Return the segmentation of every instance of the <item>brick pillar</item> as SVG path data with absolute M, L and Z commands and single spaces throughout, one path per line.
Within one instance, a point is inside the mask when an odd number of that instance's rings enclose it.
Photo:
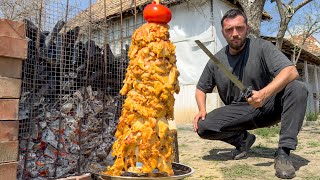
M 0 180 L 15 180 L 17 173 L 18 149 L 18 140 L 19 122 L 18 118 L 19 104 L 19 100 L 21 92 L 22 61 L 27 58 L 27 41 L 25 35 L 25 27 L 24 23 L 4 19 L 0 19 L 0 91 Z

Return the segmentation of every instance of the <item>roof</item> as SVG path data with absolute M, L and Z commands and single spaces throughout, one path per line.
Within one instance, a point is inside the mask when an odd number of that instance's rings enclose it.
M 317 56 L 320 57 L 320 42 L 311 35 L 306 40 L 303 46 L 304 49 Z M 301 47 L 304 39 L 302 35 L 296 35 L 298 36 L 294 36 L 288 40 L 292 41 L 291 42 Z
M 152 0 L 101 0 L 97 0 L 97 2 L 91 5 L 91 8 L 89 7 L 81 12 L 73 18 L 68 21 L 68 27 L 73 27 L 78 26 L 85 27 L 90 20 L 91 22 L 98 23 L 102 21 L 108 20 L 119 17 L 122 11 L 122 15 L 125 15 L 129 13 L 133 15 L 135 10 L 137 10 L 137 12 L 141 12 L 146 5 L 152 2 Z M 161 3 L 165 5 L 169 5 L 179 3 L 187 0 L 162 0 Z M 90 16 L 91 13 L 91 18 Z
M 303 48 L 300 56 L 299 61 L 303 62 L 306 61 L 312 64 L 320 65 L 320 57 L 308 51 L 307 49 Z M 289 40 L 284 38 L 283 44 L 282 47 L 282 52 L 287 55 L 291 55 L 295 46 L 295 44 Z M 262 38 L 267 40 L 275 44 L 276 42 L 276 38 L 274 37 L 268 37 L 264 36 Z
M 82 11 L 77 15 L 73 18 L 68 21 L 68 26 L 71 27 L 79 26 L 83 27 L 91 21 L 92 22 L 98 23 L 102 21 L 108 20 L 119 17 L 122 10 L 122 15 L 128 16 L 133 15 L 135 10 L 138 12 L 142 12 L 143 8 L 148 4 L 152 2 L 152 0 L 101 0 L 97 0 L 97 2 L 90 7 Z M 190 0 L 161 0 L 161 3 L 165 5 L 170 6 L 184 2 L 188 2 Z M 236 7 L 241 7 L 239 3 L 235 0 L 223 0 L 223 1 Z M 264 10 L 262 19 L 265 20 L 272 19 Z M 90 21 L 90 14 L 92 15 Z

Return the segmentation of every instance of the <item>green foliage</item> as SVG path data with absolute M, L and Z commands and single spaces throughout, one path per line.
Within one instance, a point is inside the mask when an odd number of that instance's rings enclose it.
M 319 180 L 320 178 L 320 176 L 316 176 L 312 177 L 304 177 L 305 180 Z
M 307 143 L 309 147 L 320 147 L 320 142 L 316 141 L 311 141 Z
M 279 126 L 275 126 L 273 127 L 265 128 L 261 128 L 254 130 L 254 134 L 255 134 L 264 138 L 276 137 L 279 133 L 280 132 L 280 128 Z
M 318 117 L 318 114 L 314 112 L 310 112 L 306 113 L 306 120 L 309 121 L 316 121 Z

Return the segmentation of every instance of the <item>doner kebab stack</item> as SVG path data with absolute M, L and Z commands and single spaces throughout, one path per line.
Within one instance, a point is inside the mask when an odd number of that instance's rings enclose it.
M 178 78 L 179 74 L 176 65 L 175 47 L 169 39 L 169 25 L 167 24 L 171 19 L 171 13 L 169 9 L 155 1 L 145 7 L 143 13 L 147 23 L 138 28 L 134 33 L 132 37 L 132 42 L 128 53 L 130 60 L 127 70 L 124 85 L 120 91 L 121 95 L 126 95 L 121 115 L 115 136 L 116 140 L 112 148 L 112 155 L 116 158 L 113 166 L 109 167 L 104 174 L 118 176 L 125 172 L 142 173 L 150 173 L 156 170 L 161 173 L 166 173 L 168 176 L 173 175 L 172 164 L 174 158 L 173 145 L 173 139 L 170 133 L 168 122 L 173 120 L 174 106 L 174 94 L 179 92 Z

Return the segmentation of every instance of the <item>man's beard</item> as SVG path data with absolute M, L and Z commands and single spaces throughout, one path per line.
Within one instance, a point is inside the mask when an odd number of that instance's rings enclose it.
M 228 43 L 231 48 L 236 50 L 240 50 L 242 48 L 246 41 L 246 38 L 242 39 L 240 38 L 234 38 L 230 40 L 229 41 Z M 233 40 L 237 40 L 241 42 L 236 44 L 235 44 L 231 41 Z

